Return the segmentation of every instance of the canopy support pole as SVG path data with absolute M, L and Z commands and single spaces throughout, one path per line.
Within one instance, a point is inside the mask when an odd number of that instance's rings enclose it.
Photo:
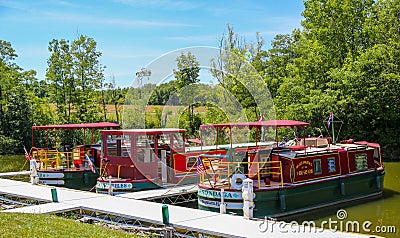
M 32 133 L 31 131 L 32 135 L 32 143 L 31 147 L 34 147 L 34 130 L 32 127 Z
M 56 129 L 54 129 L 54 148 L 57 148 L 57 138 Z
M 48 149 L 48 130 L 46 130 L 46 149 Z
M 216 129 L 216 144 L 215 142 L 216 146 L 216 151 L 218 148 L 218 133 L 219 135 L 218 126 Z
M 257 150 L 258 147 L 258 127 L 256 127 L 256 143 L 255 144 Z
M 84 129 L 84 138 L 83 145 L 86 145 L 86 129 Z

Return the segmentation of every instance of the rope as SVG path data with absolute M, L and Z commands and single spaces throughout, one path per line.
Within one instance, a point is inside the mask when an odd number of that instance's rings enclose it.
M 99 174 L 99 178 L 103 178 L 104 173 L 105 175 L 107 164 L 108 166 L 108 162 L 107 161 L 103 170 L 102 174 Z M 93 189 L 97 188 L 96 187 L 97 183 L 89 190 L 90 192 L 94 190 Z
M 25 159 L 25 161 L 23 165 L 19 170 L 18 172 L 24 171 L 23 170 L 23 169 L 27 163 L 28 160 Z M 17 176 L 19 175 L 15 175 L 10 178 L 13 179 Z
M 249 200 L 244 198 L 243 194 L 243 190 L 242 192 L 243 204 L 242 212 L 243 210 L 244 217 L 246 217 L 250 219 L 252 219 L 249 214 L 245 211 L 244 206 L 244 202 L 249 202 L 253 208 L 254 210 L 254 203 L 255 205 L 254 201 Z
M 196 165 L 197 167 L 197 163 L 194 163 L 192 166 L 180 180 L 171 188 L 161 195 L 161 196 L 165 195 L 171 191 L 178 185 L 179 185 L 188 174 L 192 172 L 191 171 L 195 166 Z M 192 187 L 189 189 L 195 188 L 193 187 L 197 186 L 197 184 Z

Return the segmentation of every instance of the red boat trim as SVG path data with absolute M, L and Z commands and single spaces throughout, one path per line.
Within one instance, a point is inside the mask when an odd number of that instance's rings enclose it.
M 225 128 L 233 128 L 231 127 L 243 128 L 248 127 L 249 129 L 256 128 L 266 127 L 267 128 L 272 127 L 273 129 L 280 128 L 306 127 L 309 126 L 309 123 L 305 122 L 290 120 L 268 120 L 270 121 L 252 122 L 244 122 L 234 123 L 212 124 L 205 124 L 200 126 L 200 130 L 203 129 L 216 128 L 220 129 Z
M 254 192 L 256 192 L 268 190 L 278 190 L 294 188 L 324 182 L 335 180 L 339 180 L 343 178 L 360 176 L 365 174 L 369 174 L 376 173 L 376 171 L 374 170 L 369 170 L 365 171 L 349 174 L 338 176 L 334 176 L 326 178 L 310 181 L 293 184 L 291 184 L 285 183 L 283 187 L 279 186 L 272 186 L 260 188 L 254 187 Z M 207 186 L 206 186 L 199 184 L 198 187 L 202 189 L 214 190 L 215 191 L 220 191 L 220 188 L 214 188 Z M 240 192 L 239 190 L 231 189 L 224 188 L 225 191 L 236 192 L 234 191 Z M 378 171 L 383 171 L 383 168 L 379 168 Z
M 116 129 L 120 128 L 120 125 L 116 123 L 104 122 L 99 122 L 97 123 L 75 124 L 64 124 L 56 125 L 36 126 L 32 126 L 32 130 L 42 130 L 57 129 L 55 130 L 62 129 L 68 129 L 72 130 L 85 129 L 93 129 L 112 128 Z

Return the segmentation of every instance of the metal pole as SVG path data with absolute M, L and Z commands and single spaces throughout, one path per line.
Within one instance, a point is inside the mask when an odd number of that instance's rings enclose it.
M 221 198 L 220 209 L 220 213 L 222 214 L 226 214 L 226 203 L 224 201 L 224 188 L 221 188 Z
M 333 143 L 331 144 L 336 144 L 335 140 L 334 125 L 334 116 L 332 111 L 332 123 L 331 121 L 332 127 L 332 131 Z
M 32 147 L 34 147 L 34 130 L 32 127 Z
M 46 149 L 48 149 L 48 131 L 46 128 Z
M 161 167 L 162 181 L 163 183 L 167 183 L 168 182 L 167 177 L 167 173 L 166 156 L 166 150 L 161 150 Z

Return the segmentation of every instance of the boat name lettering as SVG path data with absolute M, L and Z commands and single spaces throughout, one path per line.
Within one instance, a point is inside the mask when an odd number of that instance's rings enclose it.
M 313 167 L 311 166 L 313 166 L 311 162 L 307 160 L 302 160 L 304 161 L 300 161 L 296 166 L 296 169 L 299 169 L 300 167 L 305 168 L 309 166 Z
M 314 173 L 313 166 L 313 165 L 310 161 L 306 160 L 302 160 L 304 161 L 301 161 L 295 166 L 296 170 L 296 175 L 298 176 L 302 176 L 309 175 Z
M 217 201 L 213 201 L 201 199 L 198 200 L 198 201 L 202 206 L 218 208 L 220 207 L 221 202 Z M 242 209 L 243 207 L 243 203 L 233 203 L 225 202 L 227 209 Z
M 300 176 L 312 174 L 314 173 L 313 169 L 305 169 L 307 170 L 303 170 L 297 171 L 297 175 Z
M 112 183 L 112 187 L 116 189 L 132 189 L 132 184 L 130 183 Z M 98 182 L 96 186 L 97 188 L 102 189 L 108 189 L 109 187 L 109 183 L 107 182 Z
M 219 191 L 215 191 L 203 189 L 199 189 L 198 194 L 201 196 L 211 198 L 221 198 L 221 192 Z M 229 199 L 242 199 L 241 194 L 242 193 L 234 192 L 224 192 L 224 198 Z

